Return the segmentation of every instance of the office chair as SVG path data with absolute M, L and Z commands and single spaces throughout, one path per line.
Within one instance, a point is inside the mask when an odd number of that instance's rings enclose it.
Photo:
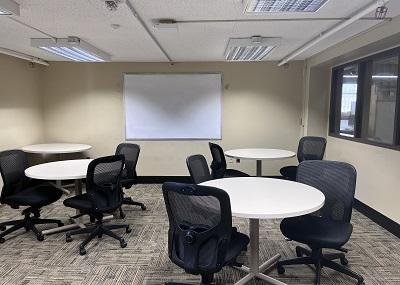
M 344 253 L 348 252 L 343 247 L 351 237 L 353 227 L 350 223 L 355 192 L 356 180 L 356 170 L 349 164 L 341 162 L 327 161 L 305 161 L 299 165 L 297 178 L 298 182 L 312 186 L 320 190 L 325 196 L 325 204 L 322 209 L 313 214 L 292 218 L 284 219 L 281 223 L 280 227 L 283 234 L 288 238 L 308 246 L 311 250 L 298 246 L 296 252 L 298 258 L 289 260 L 281 261 L 277 264 L 278 273 L 283 274 L 285 265 L 308 264 L 313 264 L 316 269 L 316 279 L 315 284 L 320 285 L 321 267 L 327 267 L 357 279 L 359 285 L 363 284 L 363 277 L 343 266 L 349 264 Z M 340 253 L 323 254 L 322 249 L 326 248 L 341 251 Z M 339 259 L 342 265 L 340 265 L 332 260 Z
M 169 220 L 168 243 L 168 253 L 172 262 L 184 269 L 186 273 L 197 275 L 201 275 L 201 284 L 211 284 L 213 281 L 213 275 L 227 265 L 238 265 L 236 259 L 242 251 L 245 251 L 249 242 L 249 237 L 232 228 L 232 216 L 229 195 L 224 191 L 218 188 L 178 183 L 168 182 L 163 184 L 163 194 Z M 186 283 L 165 282 L 166 285 L 181 284 L 190 284 Z
M 120 182 L 123 188 L 128 189 L 137 184 L 137 176 L 136 167 L 140 151 L 140 146 L 136 144 L 126 143 L 122 143 L 117 146 L 116 155 L 124 155 L 125 159 L 125 165 L 123 170 L 121 176 Z M 122 205 L 124 204 L 140 206 L 142 210 L 146 210 L 146 206 L 143 203 L 135 201 L 130 197 L 124 197 Z M 125 219 L 125 215 L 123 212 L 121 207 L 120 209 L 120 217 Z
M 44 236 L 35 226 L 39 224 L 56 224 L 63 227 L 63 223 L 59 220 L 51 219 L 40 219 L 40 212 L 41 208 L 55 202 L 61 197 L 63 192 L 56 187 L 48 183 L 43 182 L 39 180 L 33 180 L 25 176 L 24 172 L 28 165 L 28 161 L 25 153 L 20 150 L 9 150 L 0 152 L 0 170 L 4 185 L 1 192 L 0 203 L 9 205 L 12 209 L 17 209 L 21 206 L 28 206 L 22 211 L 23 219 L 16 220 L 0 223 L 0 244 L 5 242 L 4 236 L 24 227 L 26 231 L 31 231 L 35 234 L 38 241 L 44 241 Z M 7 229 L 7 225 L 12 227 Z
M 324 156 L 326 145 L 326 139 L 321 137 L 306 136 L 301 138 L 298 145 L 297 156 L 298 162 L 300 163 L 307 160 L 322 160 Z M 280 174 L 285 178 L 292 181 L 296 181 L 297 170 L 297 166 L 287 166 L 280 169 Z
M 118 155 L 114 156 L 110 156 L 94 159 L 88 166 L 86 182 L 86 193 L 64 200 L 64 205 L 71 208 L 77 209 L 95 219 L 95 226 L 84 228 L 66 233 L 66 242 L 72 242 L 71 236 L 79 234 L 91 234 L 80 244 L 80 254 L 85 256 L 86 252 L 85 247 L 91 240 L 97 236 L 100 238 L 104 234 L 120 241 L 120 245 L 123 249 L 128 245 L 123 238 L 112 232 L 115 229 L 125 228 L 127 233 L 131 232 L 129 225 L 103 225 L 103 218 L 105 213 L 113 212 L 121 206 L 123 198 L 122 188 L 120 184 L 120 177 L 124 163 L 124 155 Z
M 212 176 L 214 179 L 234 177 L 247 177 L 251 175 L 249 175 L 243 172 L 233 169 L 227 169 L 227 165 L 223 149 L 218 145 L 210 142 L 209 145 L 213 160 L 211 164 L 211 170 Z
M 199 184 L 206 181 L 212 180 L 212 177 L 208 167 L 207 162 L 204 156 L 202 155 L 193 155 L 188 157 L 186 161 L 189 172 L 192 179 L 193 183 L 198 184 Z

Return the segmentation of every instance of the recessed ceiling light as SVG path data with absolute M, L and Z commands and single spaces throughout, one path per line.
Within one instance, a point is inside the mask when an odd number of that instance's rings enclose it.
M 250 38 L 233 38 L 229 40 L 228 45 L 225 52 L 225 56 L 226 60 L 231 61 L 261 61 L 269 54 L 274 50 L 274 48 L 280 44 L 280 38 L 269 38 L 254 36 Z
M 249 0 L 248 4 L 246 8 L 246 12 L 253 13 L 276 12 L 315 12 L 325 4 L 329 0 Z
M 19 4 L 14 1 L 10 0 L 0 0 L 0 15 L 20 15 L 20 9 Z
M 59 39 L 44 38 L 40 39 L 31 39 L 31 44 L 33 47 L 37 47 L 41 49 L 63 57 L 69 59 L 76 61 L 91 62 L 102 62 L 111 60 L 111 56 L 108 54 L 85 42 L 81 40 L 77 37 L 67 37 L 69 38 Z

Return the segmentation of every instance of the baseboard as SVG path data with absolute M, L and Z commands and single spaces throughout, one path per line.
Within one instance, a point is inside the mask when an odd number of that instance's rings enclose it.
M 138 184 L 161 184 L 165 182 L 172 182 L 187 183 L 191 183 L 192 181 L 190 177 L 191 176 L 139 176 L 138 179 Z
M 379 225 L 394 235 L 400 238 L 400 224 L 394 221 L 375 210 L 362 202 L 356 199 L 355 198 L 354 208 Z

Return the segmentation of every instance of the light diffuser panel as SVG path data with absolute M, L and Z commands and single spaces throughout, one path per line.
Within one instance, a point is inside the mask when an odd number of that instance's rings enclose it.
M 246 9 L 247 12 L 253 13 L 276 12 L 315 12 L 325 4 L 329 0 L 249 0 L 249 3 Z
M 258 61 L 262 60 L 276 48 L 280 43 L 280 38 L 265 38 L 256 36 L 249 38 L 234 38 L 229 40 L 225 53 L 226 60 L 231 61 Z

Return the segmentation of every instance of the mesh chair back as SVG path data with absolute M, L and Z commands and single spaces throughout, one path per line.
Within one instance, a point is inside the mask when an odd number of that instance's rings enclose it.
M 299 164 L 297 175 L 297 181 L 314 187 L 320 190 L 325 196 L 325 203 L 322 209 L 317 214 L 327 219 L 337 221 L 350 222 L 355 192 L 357 174 L 355 168 L 351 165 L 343 162 L 327 161 L 305 161 Z
M 108 156 L 95 159 L 88 165 L 87 176 L 86 190 L 96 211 L 101 212 L 105 212 L 114 210 L 120 207 L 123 199 L 123 194 L 120 182 L 120 177 L 124 163 L 124 155 L 116 155 L 114 156 Z
M 322 160 L 324 156 L 325 152 L 326 144 L 326 139 L 321 137 L 317 137 L 308 136 L 301 138 L 299 142 L 297 154 L 298 161 L 301 162 L 307 160 Z
M 232 217 L 229 196 L 225 191 L 217 188 L 195 185 L 168 182 L 163 184 L 163 193 L 169 219 L 169 241 L 168 245 L 169 255 L 172 261 L 190 274 L 194 274 L 213 273 L 218 271 L 222 268 L 230 239 L 232 228 Z
M 198 184 L 212 179 L 205 157 L 201 155 L 192 155 L 194 156 L 189 156 L 186 161 L 189 172 L 193 181 L 193 183 Z
M 123 175 L 122 175 L 124 179 L 132 179 L 134 184 L 135 182 L 136 184 L 137 176 L 136 167 L 138 160 L 140 152 L 140 146 L 136 144 L 124 143 L 122 143 L 117 146 L 116 153 L 116 155 L 124 155 L 125 159 L 125 166 L 123 171 Z
M 209 143 L 209 145 L 213 160 L 211 164 L 211 173 L 213 178 L 216 179 L 223 178 L 227 167 L 226 161 L 223 149 L 218 145 L 213 143 Z
M 27 156 L 23 151 L 19 150 L 8 150 L 0 153 L 0 170 L 4 185 L 2 191 L 1 195 L 0 202 L 3 202 L 4 198 L 12 195 L 23 189 L 27 183 L 28 179 L 25 175 L 24 171 L 28 166 Z

